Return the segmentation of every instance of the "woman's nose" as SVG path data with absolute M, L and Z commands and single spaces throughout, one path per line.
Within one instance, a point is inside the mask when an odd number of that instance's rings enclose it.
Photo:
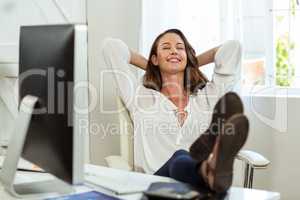
M 177 54 L 178 53 L 176 48 L 172 47 L 174 48 L 171 48 L 171 54 Z

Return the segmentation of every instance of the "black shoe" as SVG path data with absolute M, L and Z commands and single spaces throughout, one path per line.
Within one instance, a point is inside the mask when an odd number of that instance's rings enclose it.
M 199 137 L 190 147 L 189 151 L 192 158 L 201 162 L 202 161 L 206 160 L 211 152 L 215 142 L 215 140 L 221 129 L 226 121 L 234 114 L 243 113 L 243 106 L 242 102 L 240 98 L 236 93 L 232 92 L 228 92 L 220 98 L 214 107 L 212 119 L 209 128 L 202 134 Z
M 212 175 L 213 179 L 212 190 L 218 193 L 222 193 L 228 190 L 232 184 L 233 171 L 233 167 L 234 161 L 236 156 L 247 140 L 249 128 L 249 124 L 248 120 L 246 116 L 242 114 L 235 114 L 227 120 L 222 131 L 221 131 L 216 140 L 216 144 L 214 145 L 212 153 L 213 157 L 210 162 L 213 166 L 208 165 L 208 170 Z

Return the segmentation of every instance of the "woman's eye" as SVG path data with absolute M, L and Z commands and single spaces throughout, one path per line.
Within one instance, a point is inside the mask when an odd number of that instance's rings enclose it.
M 171 48 L 169 47 L 163 47 L 163 50 L 169 50 Z
M 183 47 L 177 47 L 177 49 L 182 50 L 186 49 Z

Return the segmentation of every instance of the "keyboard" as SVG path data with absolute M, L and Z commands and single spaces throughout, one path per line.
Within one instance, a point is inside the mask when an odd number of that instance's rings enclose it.
M 89 184 L 102 187 L 115 193 L 118 195 L 140 193 L 147 190 L 151 183 L 158 182 L 174 182 L 174 180 L 166 177 L 163 177 L 134 172 L 130 172 L 123 170 L 116 169 L 105 167 L 89 165 L 86 165 L 85 170 L 85 181 Z

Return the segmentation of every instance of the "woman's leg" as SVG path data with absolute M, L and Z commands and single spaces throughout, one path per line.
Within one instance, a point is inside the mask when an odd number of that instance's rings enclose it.
M 176 180 L 191 184 L 191 185 L 200 187 L 204 189 L 208 189 L 208 187 L 201 174 L 200 169 L 201 163 L 200 163 L 192 158 L 188 152 L 184 150 L 177 150 L 172 156 L 155 174 L 156 175 L 170 177 L 175 179 Z
M 187 151 L 183 150 L 177 150 L 165 164 L 156 172 L 155 171 L 155 175 L 163 176 L 168 177 L 170 177 L 170 167 L 173 163 L 176 158 L 181 155 L 184 155 L 189 154 Z

